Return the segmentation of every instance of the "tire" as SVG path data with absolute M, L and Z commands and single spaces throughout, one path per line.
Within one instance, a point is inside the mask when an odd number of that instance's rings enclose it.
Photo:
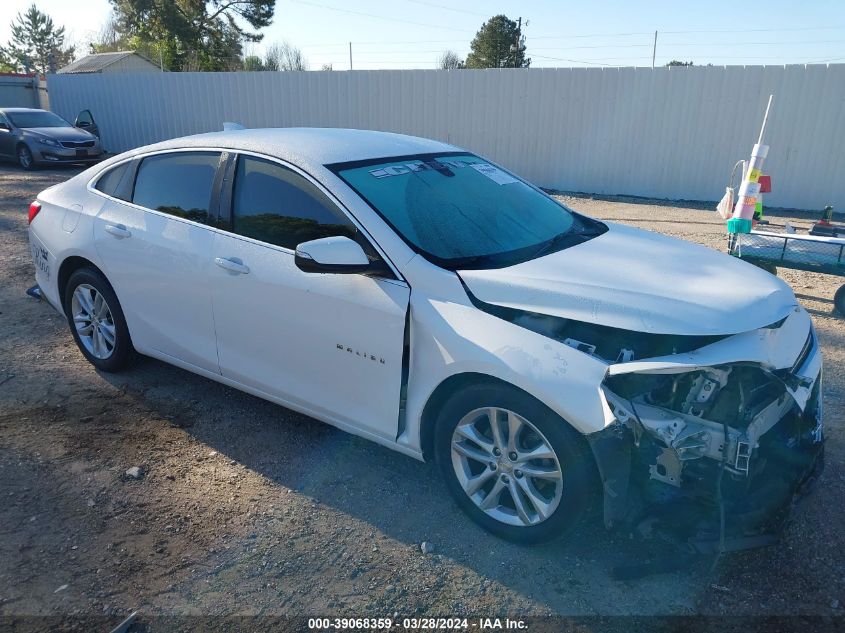
M 114 291 L 105 277 L 94 268 L 81 268 L 71 274 L 64 290 L 64 309 L 73 338 L 86 359 L 99 370 L 110 373 L 122 371 L 131 365 L 135 357 L 135 353 L 122 309 Z
M 18 145 L 16 153 L 19 166 L 26 171 L 30 171 L 36 168 L 36 163 L 31 151 L 26 144 L 22 143 Z
M 538 543 L 564 537 L 582 516 L 595 489 L 596 475 L 595 462 L 585 440 L 566 422 L 539 401 L 508 385 L 490 383 L 473 385 L 453 394 L 443 405 L 436 422 L 434 444 L 435 460 L 452 495 L 461 509 L 484 529 L 506 540 L 519 543 Z M 507 451 L 511 420 L 522 428 L 516 434 L 517 461 L 513 461 Z M 499 455 L 496 456 L 489 410 L 495 410 L 501 431 Z M 529 459 L 524 456 L 530 451 L 537 451 L 544 446 L 552 449 L 553 458 Z M 497 485 L 500 489 L 487 509 L 481 508 L 494 492 Z M 513 496 L 514 490 L 520 498 L 523 512 L 519 512 Z M 541 504 L 533 503 L 527 491 L 532 491 Z M 486 479 L 473 493 L 466 491 L 477 487 L 483 475 Z M 467 434 L 480 438 L 481 444 L 467 438 Z M 485 469 L 479 457 L 491 460 Z M 545 501 L 544 518 L 538 510 Z M 542 472 L 541 476 L 528 476 L 528 470 L 536 474 Z M 472 452 L 473 458 L 468 458 L 462 451 Z
M 834 296 L 834 308 L 838 312 L 840 316 L 845 317 L 845 285 L 842 285 L 836 292 Z

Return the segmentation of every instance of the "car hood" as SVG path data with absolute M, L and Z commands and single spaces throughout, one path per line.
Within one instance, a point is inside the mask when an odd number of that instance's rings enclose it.
M 64 128 L 60 127 L 45 127 L 43 128 L 25 128 L 24 131 L 34 135 L 51 138 L 60 142 L 77 141 L 89 141 L 97 138 L 85 130 L 73 127 Z
M 634 331 L 658 334 L 696 335 L 731 335 L 764 327 L 783 319 L 797 303 L 789 286 L 778 278 L 750 264 L 700 245 L 619 224 L 607 223 L 609 231 L 584 243 L 526 262 L 500 269 L 459 271 L 459 275 L 475 297 L 486 303 Z

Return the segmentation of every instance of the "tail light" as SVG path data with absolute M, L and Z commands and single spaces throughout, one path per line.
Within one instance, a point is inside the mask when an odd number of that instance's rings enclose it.
M 41 205 L 38 201 L 34 201 L 29 205 L 28 222 L 31 224 L 41 209 Z

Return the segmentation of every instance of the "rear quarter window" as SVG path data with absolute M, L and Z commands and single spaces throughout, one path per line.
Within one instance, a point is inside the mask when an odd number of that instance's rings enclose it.
M 129 162 L 125 162 L 111 169 L 105 171 L 97 180 L 94 186 L 95 189 L 107 195 L 118 198 L 127 199 L 119 194 L 119 190 L 122 179 L 126 174 L 130 164 Z

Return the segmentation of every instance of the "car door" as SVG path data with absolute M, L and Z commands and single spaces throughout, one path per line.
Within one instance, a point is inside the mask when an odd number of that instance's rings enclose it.
M 11 124 L 7 117 L 2 113 L 0 113 L 0 155 L 7 157 L 15 156 L 15 149 L 16 141 L 15 134 L 13 133 Z
M 406 283 L 395 278 L 348 274 L 308 274 L 295 267 L 294 250 L 298 243 L 322 237 L 346 235 L 362 241 L 361 233 L 325 191 L 302 173 L 277 162 L 243 154 L 232 167 L 220 213 L 229 212 L 227 230 L 218 232 L 213 243 L 212 294 L 221 374 L 337 424 L 392 439 L 397 433 L 406 316 L 410 292 Z M 370 243 L 364 247 L 376 256 Z
M 108 199 L 97 216 L 94 229 L 96 248 L 106 267 L 105 272 L 121 301 L 133 341 L 140 351 L 179 361 L 207 371 L 218 372 L 216 345 L 208 275 L 214 234 L 208 226 L 218 166 L 221 159 L 221 152 L 191 151 L 154 154 L 140 159 L 126 177 L 134 179 L 128 188 L 122 183 L 125 201 L 114 194 Z M 95 184 L 95 188 L 109 176 L 107 171 Z
M 90 110 L 85 109 L 81 111 L 77 116 L 74 123 L 75 127 L 82 129 L 100 138 L 100 132 L 98 127 Z

